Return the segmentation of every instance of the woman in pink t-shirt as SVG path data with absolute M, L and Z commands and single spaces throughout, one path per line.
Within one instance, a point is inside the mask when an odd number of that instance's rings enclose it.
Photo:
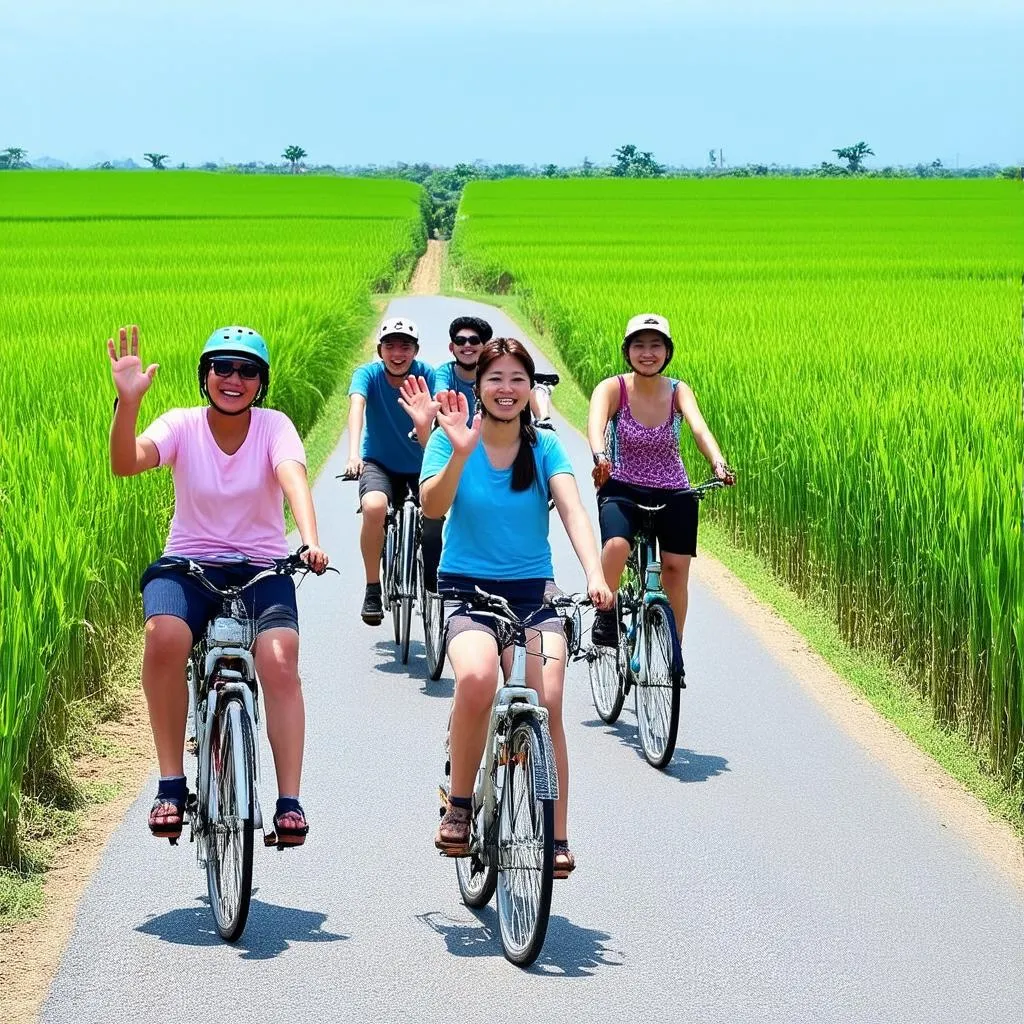
M 176 504 L 164 556 L 185 556 L 205 565 L 212 582 L 222 587 L 247 581 L 255 572 L 241 560 L 266 564 L 288 554 L 282 502 L 287 499 L 306 551 L 303 558 L 315 573 L 324 573 L 329 560 L 320 547 L 301 439 L 285 413 L 261 408 L 268 387 L 270 362 L 265 340 L 249 328 L 229 327 L 214 332 L 203 349 L 198 370 L 200 391 L 209 405 L 168 411 L 137 436 L 136 429 L 141 401 L 157 373 L 156 363 L 143 370 L 138 354 L 138 327 L 120 328 L 118 346 L 109 338 L 108 349 L 117 396 L 110 440 L 111 469 L 116 476 L 130 476 L 165 465 L 172 469 Z M 177 838 L 182 830 L 186 788 L 182 751 L 188 700 L 182 677 L 191 648 L 219 607 L 217 600 L 190 577 L 149 567 L 141 582 L 146 623 L 142 677 L 160 768 L 160 784 L 148 819 L 152 833 L 163 838 Z M 305 730 L 304 706 L 298 673 L 298 625 L 294 586 L 289 576 L 273 576 L 260 582 L 243 596 L 256 623 L 255 662 L 266 702 L 268 733 L 275 761 L 279 795 L 274 821 L 280 842 L 300 846 L 309 828 L 298 800 Z

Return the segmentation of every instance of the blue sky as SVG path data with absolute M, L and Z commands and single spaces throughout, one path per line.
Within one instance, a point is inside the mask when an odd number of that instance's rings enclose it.
M 276 160 L 289 142 L 304 145 L 314 162 L 355 163 L 490 161 L 545 163 L 607 162 L 614 147 L 631 141 L 671 164 L 704 165 L 709 148 L 723 149 L 727 164 L 754 162 L 811 165 L 832 157 L 831 148 L 866 139 L 875 151 L 869 167 L 941 159 L 945 164 L 1024 163 L 1024 5 L 1003 0 L 865 0 L 855 6 L 818 0 L 674 0 L 448 0 L 276 0 L 153 0 L 148 5 L 120 0 L 35 0 L 8 11 L 18 0 L 0 0 L 0 148 L 12 145 L 80 164 L 162 150 L 176 162 Z

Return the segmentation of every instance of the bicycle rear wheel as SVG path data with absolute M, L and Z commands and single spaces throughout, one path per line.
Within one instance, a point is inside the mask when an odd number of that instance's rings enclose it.
M 426 589 L 424 572 L 422 547 L 417 552 L 417 567 L 419 586 L 420 611 L 423 623 L 425 656 L 428 678 L 433 681 L 438 680 L 443 672 L 445 654 L 444 647 L 444 626 L 443 603 L 440 597 Z
M 251 899 L 254 826 L 255 749 L 249 720 L 239 700 L 229 700 L 217 717 L 211 742 L 209 802 L 206 826 L 208 830 L 207 855 L 207 877 L 209 898 L 218 933 L 225 941 L 234 942 L 240 937 L 245 927 Z
M 615 648 L 596 646 L 588 654 L 588 666 L 590 683 L 594 705 L 598 715 L 605 723 L 612 724 L 618 719 L 624 702 L 625 696 L 618 668 L 618 654 Z
M 500 938 L 506 959 L 518 966 L 526 967 L 533 963 L 543 946 L 550 913 L 553 873 L 554 800 L 538 798 L 535 790 L 534 767 L 540 760 L 543 743 L 540 723 L 534 717 L 523 717 L 514 725 L 508 743 L 508 757 L 499 813 L 497 872 L 497 902 Z
M 680 706 L 681 677 L 674 669 L 674 648 L 677 641 L 674 622 L 669 608 L 663 602 L 654 602 L 645 609 L 644 637 L 643 648 L 640 655 L 644 662 L 636 682 L 635 702 L 640 742 L 646 759 L 654 767 L 664 769 L 673 756 L 677 736 Z
M 398 569 L 398 603 L 400 607 L 400 619 L 396 636 L 402 664 L 408 663 L 411 632 L 412 610 L 417 587 L 416 530 L 416 509 L 408 502 L 403 506 L 400 536 L 400 563 Z
M 458 885 L 463 902 L 468 907 L 478 909 L 488 904 L 494 894 L 497 883 L 497 868 L 483 864 L 475 855 L 455 859 Z

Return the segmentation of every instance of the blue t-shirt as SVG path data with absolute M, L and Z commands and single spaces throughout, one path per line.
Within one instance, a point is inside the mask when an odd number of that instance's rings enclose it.
M 451 509 L 445 521 L 440 569 L 442 573 L 486 579 L 549 579 L 554 576 L 549 540 L 548 480 L 557 474 L 572 473 L 571 462 L 559 438 L 553 432 L 539 431 L 533 452 L 538 475 L 535 484 L 525 491 L 515 492 L 511 489 L 512 469 L 497 470 L 492 467 L 482 441 L 478 443 L 465 464 Z M 425 449 L 420 478 L 421 484 L 439 473 L 447 464 L 452 452 L 451 443 L 442 429 L 433 432 Z
M 413 426 L 411 419 L 398 403 L 400 389 L 389 384 L 383 361 L 377 361 L 359 367 L 355 370 L 348 393 L 362 395 L 366 401 L 364 429 L 360 450 L 362 459 L 375 462 L 394 473 L 413 474 L 419 472 L 422 460 L 422 450 L 418 442 L 408 436 Z M 435 390 L 435 374 L 432 366 L 414 359 L 410 371 L 411 375 L 424 377 L 432 395 Z
M 436 385 L 434 393 L 444 390 L 453 390 L 462 394 L 466 397 L 468 409 L 468 417 L 467 422 L 471 423 L 475 414 L 477 403 L 475 391 L 475 380 L 467 382 L 457 375 L 457 362 L 453 360 L 439 366 L 435 371 Z

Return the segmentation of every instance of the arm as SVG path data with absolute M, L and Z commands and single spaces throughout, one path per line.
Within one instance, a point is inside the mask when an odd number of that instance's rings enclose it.
M 304 557 L 314 572 L 321 573 L 327 568 L 328 558 L 320 547 L 314 506 L 305 465 L 293 459 L 287 459 L 276 465 L 275 475 L 281 487 L 293 515 L 303 544 L 310 548 Z
M 460 393 L 449 391 L 440 393 L 435 397 L 439 407 L 437 419 L 451 446 L 451 454 L 443 467 L 434 475 L 420 482 L 420 503 L 423 514 L 428 518 L 439 519 L 448 513 L 454 501 L 459 482 L 467 461 L 479 440 L 482 420 L 480 412 L 475 415 L 471 425 L 467 426 L 468 406 L 465 396 Z M 426 458 L 432 457 L 429 451 Z
M 357 476 L 362 472 L 362 460 L 360 456 L 360 445 L 363 429 L 366 401 L 365 397 L 360 394 L 354 393 L 349 396 L 348 432 L 349 444 L 349 452 L 345 470 L 346 475 Z
M 110 463 L 113 474 L 120 477 L 129 477 L 157 467 L 159 463 L 159 455 L 155 443 L 147 437 L 136 437 L 137 420 L 141 404 L 137 401 L 119 399 L 116 406 L 110 436 Z
M 444 468 L 436 475 L 421 483 L 420 490 L 420 501 L 423 514 L 427 518 L 440 519 L 449 512 L 454 501 L 459 482 L 469 454 L 460 456 L 453 453 Z
M 603 453 L 605 446 L 605 435 L 609 421 L 618 409 L 618 387 L 616 378 L 609 378 L 599 383 L 592 394 L 589 408 L 587 432 L 592 454 Z M 611 473 L 611 463 L 606 455 L 594 465 L 593 476 L 595 487 L 599 487 L 606 483 Z
M 716 477 L 729 484 L 734 483 L 735 477 L 729 469 L 717 443 L 703 418 L 692 390 L 681 380 L 676 389 L 676 405 L 690 428 L 697 446 L 712 467 Z
M 577 557 L 586 574 L 589 595 L 599 609 L 607 609 L 612 606 L 613 598 L 604 576 L 597 544 L 589 518 L 582 504 L 574 476 L 570 473 L 558 473 L 550 478 L 548 482 L 552 498 Z

